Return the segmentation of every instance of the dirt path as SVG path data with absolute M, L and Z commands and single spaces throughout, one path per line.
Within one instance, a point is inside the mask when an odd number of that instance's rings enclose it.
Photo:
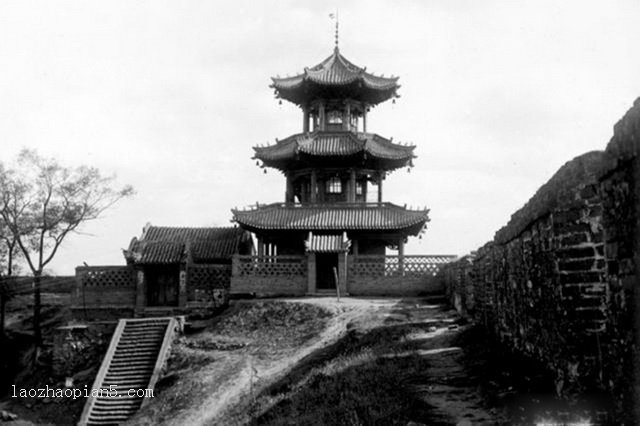
M 339 303 L 333 298 L 274 299 L 269 302 L 281 302 L 316 305 L 332 313 L 323 329 L 315 336 L 299 346 L 281 347 L 276 350 L 255 347 L 255 342 L 249 342 L 238 336 L 241 348 L 233 350 L 208 350 L 211 358 L 205 361 L 205 366 L 197 371 L 197 378 L 179 378 L 175 389 L 159 390 L 161 394 L 175 392 L 170 398 L 164 395 L 132 419 L 129 424 L 169 424 L 173 425 L 226 424 L 233 424 L 239 421 L 233 415 L 248 410 L 254 395 L 258 395 L 267 387 L 283 377 L 303 359 L 341 339 L 347 332 L 347 325 L 365 317 L 378 323 L 382 322 L 399 299 L 364 299 L 342 298 Z M 164 410 L 158 406 L 175 403 L 176 409 L 169 413 L 157 413 Z M 180 401 L 182 391 L 192 396 L 185 402 Z M 213 333 L 213 340 L 220 340 Z M 215 334 L 215 325 L 210 331 Z M 242 304 L 253 303 L 249 301 Z
M 289 329 L 275 327 L 272 342 L 257 340 L 270 338 L 238 335 L 226 336 L 215 324 L 200 334 L 181 343 L 182 353 L 188 355 L 168 378 L 174 380 L 159 390 L 159 397 L 132 420 L 132 424 L 225 425 L 245 424 L 256 421 L 261 424 L 341 424 L 348 421 L 354 424 L 476 424 L 508 423 L 513 420 L 529 423 L 535 419 L 549 418 L 545 409 L 547 401 L 526 394 L 527 390 L 518 384 L 519 372 L 507 374 L 501 358 L 496 358 L 479 329 L 464 324 L 454 312 L 424 299 L 375 299 L 343 298 L 339 304 L 334 298 L 307 298 L 248 302 L 234 317 L 243 323 L 247 306 L 287 305 L 299 310 L 306 305 L 332 313 L 314 327 L 288 333 L 308 335 L 297 344 L 295 340 L 276 340 Z M 256 331 L 273 330 L 274 326 L 261 323 L 267 319 L 261 317 Z M 302 319 L 294 312 L 299 325 L 313 322 L 316 317 Z M 204 345 L 191 349 L 193 341 L 205 341 Z M 515 393 L 524 389 L 524 398 L 514 399 Z
M 263 360 L 245 359 L 244 364 L 236 376 L 220 384 L 217 390 L 197 409 L 182 418 L 175 419 L 176 424 L 202 425 L 219 424 L 224 424 L 224 413 L 232 406 L 236 409 L 243 405 L 248 405 L 252 394 L 258 394 L 267 386 L 285 375 L 300 360 L 317 350 L 333 343 L 343 336 L 346 332 L 346 325 L 361 314 L 366 309 L 361 305 L 357 308 L 352 305 L 338 308 L 335 316 L 331 318 L 329 325 L 321 334 L 306 345 L 281 358 Z
M 225 415 L 232 407 L 236 412 L 251 404 L 252 396 L 261 393 L 264 389 L 284 376 L 301 360 L 318 350 L 326 347 L 338 341 L 347 334 L 347 326 L 355 321 L 364 317 L 368 318 L 371 326 L 382 323 L 390 313 L 391 308 L 398 303 L 400 299 L 370 299 L 342 298 L 339 303 L 333 298 L 284 299 L 281 300 L 293 303 L 308 303 L 324 307 L 334 313 L 325 329 L 314 339 L 307 344 L 292 351 L 288 355 L 275 359 L 245 359 L 244 364 L 238 375 L 220 384 L 219 388 L 199 408 L 183 418 L 175 419 L 177 424 L 203 425 L 218 424 L 225 424 L 227 420 Z M 372 320 L 379 314 L 376 321 Z

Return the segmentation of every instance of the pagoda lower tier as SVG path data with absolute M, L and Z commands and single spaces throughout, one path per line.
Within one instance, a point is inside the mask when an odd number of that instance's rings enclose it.
M 429 220 L 428 209 L 412 210 L 390 203 L 355 203 L 313 204 L 275 203 L 242 210 L 233 210 L 233 221 L 237 222 L 243 229 L 253 232 L 258 239 L 259 245 L 266 244 L 277 248 L 277 255 L 301 254 L 305 253 L 305 242 L 309 245 L 311 236 L 345 236 L 353 254 L 384 254 L 386 247 L 402 247 L 408 236 L 417 235 L 422 231 Z

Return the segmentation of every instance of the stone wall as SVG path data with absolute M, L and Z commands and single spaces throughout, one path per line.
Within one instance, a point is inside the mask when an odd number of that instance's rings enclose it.
M 114 327 L 79 325 L 69 325 L 55 329 L 52 359 L 52 373 L 57 378 L 61 378 L 70 377 L 79 372 L 95 366 L 100 362 L 108 346 Z
M 617 381 L 610 384 L 618 398 L 633 401 L 634 416 L 636 423 L 640 423 L 640 367 L 640 358 L 638 352 L 640 325 L 640 291 L 636 289 L 640 284 L 640 154 L 640 98 L 626 115 L 615 125 L 613 137 L 606 148 L 599 189 L 603 200 L 603 216 L 602 221 L 605 245 L 606 273 L 606 282 L 609 295 L 607 309 L 609 332 L 605 354 L 605 368 L 612 372 L 611 376 L 633 378 L 633 380 Z
M 440 274 L 449 297 L 459 311 L 480 321 L 503 342 L 516 351 L 543 361 L 555 375 L 558 393 L 581 392 L 587 388 L 596 388 L 610 392 L 616 400 L 633 405 L 630 376 L 636 358 L 631 353 L 638 324 L 634 324 L 634 288 L 640 284 L 638 242 L 640 225 L 639 189 L 640 99 L 615 127 L 614 136 L 604 152 L 587 153 L 565 164 L 530 200 L 524 207 L 513 214 L 508 224 L 496 233 L 493 241 L 478 249 L 472 260 L 464 258 L 447 266 Z

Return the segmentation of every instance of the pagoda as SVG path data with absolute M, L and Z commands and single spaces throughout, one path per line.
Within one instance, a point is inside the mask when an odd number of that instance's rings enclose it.
M 233 220 L 256 236 L 258 256 L 271 258 L 289 255 L 307 255 L 314 271 L 310 277 L 309 292 L 336 287 L 337 271 L 346 271 L 347 256 L 384 255 L 387 247 L 397 249 L 401 257 L 407 237 L 420 234 L 428 221 L 428 209 L 414 210 L 383 201 L 383 183 L 387 175 L 396 169 L 413 166 L 415 146 L 403 145 L 368 131 L 367 113 L 375 106 L 398 97 L 398 77 L 377 76 L 347 60 L 340 52 L 336 37 L 336 45 L 332 54 L 321 62 L 292 77 L 271 77 L 276 99 L 292 102 L 302 110 L 302 131 L 267 146 L 256 146 L 254 158 L 261 167 L 277 169 L 286 177 L 285 201 L 232 210 Z

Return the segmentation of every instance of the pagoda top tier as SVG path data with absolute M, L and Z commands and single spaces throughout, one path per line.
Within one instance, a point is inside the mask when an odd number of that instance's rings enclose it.
M 399 77 L 393 77 L 376 76 L 347 60 L 340 52 L 338 47 L 336 46 L 332 55 L 313 67 L 305 68 L 303 73 L 290 77 L 272 77 L 273 84 L 269 87 L 274 88 L 276 97 L 289 101 L 300 106 L 304 106 L 317 99 L 349 99 L 366 103 L 372 105 L 376 105 L 389 99 L 399 97 L 397 91 L 400 86 L 398 82 Z

